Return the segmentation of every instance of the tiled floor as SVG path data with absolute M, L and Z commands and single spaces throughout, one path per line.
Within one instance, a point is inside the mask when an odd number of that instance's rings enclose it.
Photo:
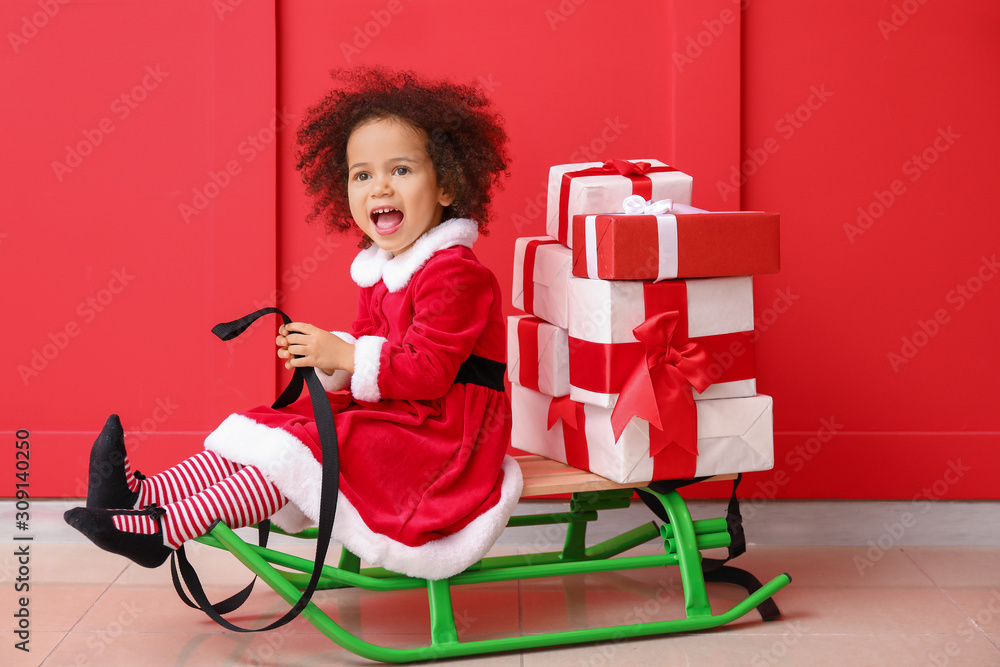
M 750 549 L 736 563 L 766 580 L 786 570 L 795 581 L 775 596 L 784 618 L 765 624 L 753 613 L 722 629 L 695 634 L 570 647 L 450 661 L 486 667 L 716 665 L 938 665 L 1000 666 L 1000 503 L 939 503 L 932 506 L 877 502 L 771 502 L 744 506 Z M 31 509 L 33 542 L 14 542 L 8 534 L 0 563 L 0 617 L 3 623 L 1 665 L 138 665 L 342 665 L 373 664 L 338 647 L 301 619 L 272 633 L 242 635 L 225 631 L 182 603 L 172 590 L 168 568 L 146 570 L 91 546 L 60 521 L 68 502 L 35 502 Z M 674 569 L 657 569 L 456 587 L 454 601 L 461 639 L 482 638 L 674 618 L 682 613 L 682 598 Z M 422 594 L 345 591 L 318 593 L 316 599 L 336 620 L 368 641 L 396 646 L 415 645 L 427 636 L 428 612 Z M 244 585 L 250 578 L 230 555 L 196 544 L 191 553 L 204 580 L 212 581 L 209 596 L 218 599 Z M 288 607 L 263 585 L 231 620 L 242 625 L 257 625 Z M 562 539 L 553 530 L 534 528 L 508 531 L 495 548 L 496 554 L 521 551 Z M 638 525 L 651 517 L 640 505 L 608 515 L 593 528 L 595 538 L 620 524 Z M 742 596 L 739 589 L 719 584 L 708 585 L 714 610 L 730 607 Z M 28 609 L 30 654 L 15 649 L 18 611 Z M 28 592 L 16 592 L 20 564 L 14 550 L 29 543 Z M 717 515 L 719 503 L 694 502 L 691 510 L 696 517 Z M 0 502 L 0 526 L 14 526 L 14 507 Z M 545 506 L 522 503 L 522 511 L 542 511 Z M 307 555 L 310 547 L 297 544 L 288 548 Z

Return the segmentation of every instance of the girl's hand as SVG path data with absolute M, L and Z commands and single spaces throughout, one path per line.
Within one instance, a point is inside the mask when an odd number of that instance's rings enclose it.
M 276 340 L 278 357 L 286 360 L 285 367 L 290 370 L 296 367 L 318 367 L 329 375 L 340 369 L 353 373 L 354 346 L 331 333 L 307 323 L 294 322 L 287 325 L 280 325 Z

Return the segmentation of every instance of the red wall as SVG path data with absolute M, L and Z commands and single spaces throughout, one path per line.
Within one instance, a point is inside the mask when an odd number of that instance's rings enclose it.
M 3 3 L 0 24 L 9 30 L 0 73 L 5 153 L 0 180 L 7 212 L 0 228 L 5 326 L 0 329 L 5 357 L 1 429 L 31 431 L 33 495 L 80 496 L 88 448 L 108 412 L 121 413 L 137 466 L 152 472 L 197 449 L 201 438 L 231 410 L 270 401 L 284 374 L 276 372 L 268 326 L 235 344 L 218 343 L 207 331 L 214 323 L 277 302 L 295 317 L 334 329 L 351 321 L 356 293 L 346 274 L 355 242 L 302 223 L 308 205 L 294 169 L 294 124 L 328 86 L 327 69 L 344 64 L 379 63 L 484 84 L 507 119 L 514 157 L 507 186 L 497 199 L 493 232 L 476 246 L 481 257 L 509 285 L 513 238 L 543 233 L 544 180 L 549 164 L 612 157 L 658 157 L 695 176 L 695 205 L 718 209 L 765 209 L 782 213 L 782 273 L 756 279 L 760 391 L 775 396 L 776 470 L 748 477 L 745 494 L 758 497 L 997 498 L 998 418 L 988 407 L 1000 356 L 987 342 L 1000 305 L 991 210 L 998 204 L 987 161 L 1000 143 L 990 115 L 997 102 L 998 10 L 989 2 L 817 5 L 813 3 L 705 1 L 619 3 L 606 0 L 496 3 L 438 2 L 432 8 L 402 0 L 368 2 L 207 3 L 190 2 L 66 4 L 49 17 L 35 1 Z M 89 153 L 68 173 L 67 145 Z M 6 475 L 0 493 L 11 495 L 14 483 Z
M 220 17 L 208 2 L 164 2 L 48 3 L 50 17 L 37 1 L 0 4 L 0 22 L 7 37 L 0 49 L 4 159 L 0 161 L 4 214 L 0 229 L 3 281 L 3 391 L 0 423 L 8 453 L 0 494 L 13 494 L 14 434 L 19 428 L 30 431 L 30 490 L 33 496 L 85 496 L 89 447 L 109 412 L 121 414 L 135 466 L 152 473 L 199 449 L 206 431 L 232 409 L 261 402 L 273 390 L 272 335 L 261 335 L 228 347 L 209 334 L 215 322 L 247 313 L 256 297 L 272 290 L 275 270 L 275 142 L 259 143 L 273 117 L 275 88 L 274 9 L 254 2 Z
M 775 396 L 777 466 L 770 479 L 781 481 L 780 496 L 910 498 L 915 497 L 998 498 L 1000 463 L 1000 411 L 996 406 L 1000 357 L 994 339 L 1000 319 L 1000 281 L 996 153 L 1000 143 L 996 112 L 1000 99 L 1000 5 L 989 1 L 804 3 L 775 0 L 750 4 L 744 13 L 742 158 L 750 160 L 741 206 L 782 212 L 782 273 L 757 280 L 758 318 L 775 308 L 761 336 L 760 389 Z M 755 157 L 769 146 L 774 149 L 755 170 Z M 781 295 L 792 295 L 785 308 Z

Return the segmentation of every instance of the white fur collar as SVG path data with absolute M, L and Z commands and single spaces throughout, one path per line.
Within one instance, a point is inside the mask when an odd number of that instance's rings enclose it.
M 471 248 L 478 237 L 478 226 L 475 221 L 463 218 L 453 218 L 442 222 L 419 237 L 409 249 L 396 256 L 373 245 L 360 252 L 351 264 L 351 278 L 361 287 L 371 287 L 381 279 L 391 293 L 405 288 L 412 277 L 430 258 L 435 252 L 449 247 L 460 246 Z

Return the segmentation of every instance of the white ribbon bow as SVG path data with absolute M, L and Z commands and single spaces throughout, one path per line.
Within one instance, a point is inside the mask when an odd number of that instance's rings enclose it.
M 703 213 L 707 211 L 687 205 L 676 203 L 675 204 L 671 198 L 660 200 L 654 202 L 645 200 L 641 195 L 631 195 L 623 200 L 623 212 L 627 215 L 655 215 L 678 214 L 688 214 Z

